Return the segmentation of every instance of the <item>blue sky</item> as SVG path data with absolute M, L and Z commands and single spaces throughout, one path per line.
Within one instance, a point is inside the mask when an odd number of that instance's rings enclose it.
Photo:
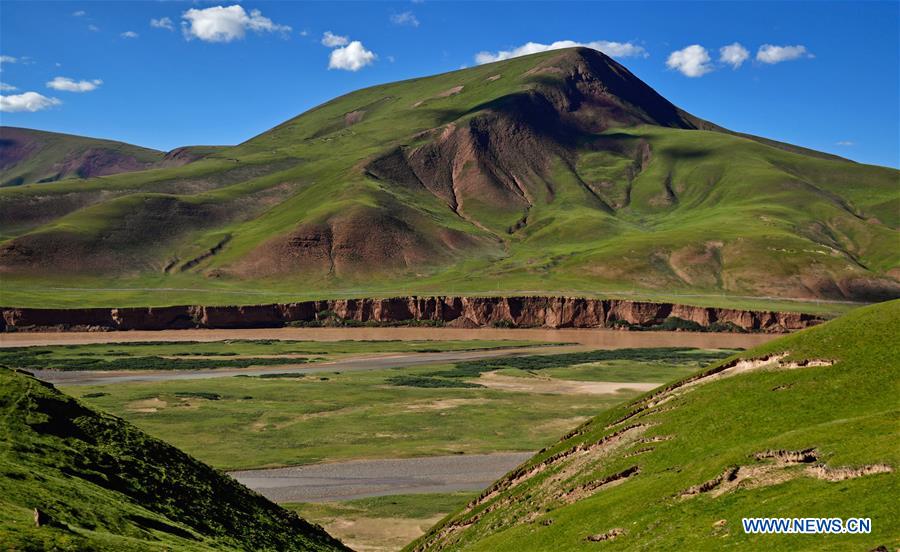
M 863 162 L 900 167 L 900 2 L 753 2 L 653 3 L 425 2 L 20 2 L 4 0 L 0 5 L 0 40 L 3 124 L 115 139 L 164 150 L 191 144 L 233 144 L 244 140 L 333 97 L 365 86 L 447 71 L 516 53 L 528 42 L 546 46 L 558 41 L 593 43 L 616 58 L 677 106 L 729 128 L 835 153 Z

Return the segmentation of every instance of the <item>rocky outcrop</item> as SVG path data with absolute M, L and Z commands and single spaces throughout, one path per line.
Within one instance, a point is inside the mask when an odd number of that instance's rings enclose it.
M 189 306 L 69 309 L 2 308 L 2 330 L 86 330 L 90 331 L 183 329 L 188 328 L 259 328 L 311 324 L 408 324 L 433 323 L 450 327 L 591 328 L 651 329 L 664 324 L 666 328 L 690 330 L 745 331 L 778 333 L 805 328 L 820 323 L 823 319 L 812 314 L 740 310 L 624 300 L 563 297 L 460 297 L 442 296 L 422 297 L 412 296 L 381 299 L 344 299 L 247 306 Z

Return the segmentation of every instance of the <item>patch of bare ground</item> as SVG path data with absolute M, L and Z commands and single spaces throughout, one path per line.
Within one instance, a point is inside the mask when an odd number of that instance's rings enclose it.
M 624 534 L 626 532 L 620 528 L 614 528 L 604 533 L 600 534 L 589 535 L 585 539 L 590 542 L 600 542 L 612 540 Z
M 358 110 L 347 113 L 344 117 L 344 121 L 346 126 L 350 126 L 358 123 L 362 121 L 366 114 L 366 111 L 362 110 Z
M 442 98 L 449 97 L 461 93 L 464 87 L 463 85 L 458 85 L 440 93 L 434 97 Z
M 163 408 L 168 406 L 167 402 L 157 397 L 133 401 L 126 405 L 126 409 L 132 412 L 141 413 L 154 413 Z
M 417 108 L 425 104 L 429 100 L 445 98 L 453 96 L 458 94 L 462 92 L 464 88 L 464 85 L 458 85 L 446 90 L 441 92 L 433 96 L 415 102 L 412 105 L 413 108 Z
M 367 410 L 371 407 L 365 406 L 360 407 L 355 406 L 353 407 L 346 407 L 337 409 L 306 413 L 293 416 L 277 421 L 269 421 L 262 419 L 255 421 L 251 426 L 252 431 L 261 432 L 271 430 L 279 431 L 300 423 L 311 420 L 355 413 Z
M 644 447 L 635 450 L 629 453 L 627 453 L 623 456 L 626 458 L 632 457 L 654 451 L 654 447 Z
M 603 489 L 618 485 L 622 483 L 629 478 L 640 473 L 640 468 L 635 465 L 614 474 L 579 485 L 564 493 L 558 498 L 563 502 L 569 504 L 579 501 L 590 496 Z
M 819 462 L 818 454 L 814 448 L 795 451 L 787 450 L 768 450 L 755 454 L 751 457 L 763 464 L 732 466 L 719 475 L 712 479 L 689 488 L 679 494 L 678 498 L 689 498 L 708 493 L 714 498 L 738 489 L 750 489 L 775 485 L 804 476 L 834 482 L 877 474 L 893 472 L 892 466 L 884 464 L 875 464 L 858 467 L 841 467 L 833 468 Z
M 786 370 L 811 367 L 820 367 L 831 366 L 835 361 L 824 359 L 806 359 L 798 361 L 784 361 L 790 355 L 789 351 L 759 358 L 741 359 L 726 363 L 707 371 L 672 384 L 636 403 L 632 411 L 608 425 L 607 430 L 615 427 L 638 416 L 662 411 L 658 407 L 672 400 L 682 396 L 698 386 L 725 378 L 762 370 Z
M 487 399 L 439 399 L 439 400 L 419 402 L 407 405 L 405 409 L 408 411 L 444 410 L 457 408 L 461 406 L 476 405 L 481 405 L 491 402 Z
M 399 550 L 407 543 L 419 537 L 430 527 L 439 521 L 444 515 L 440 514 L 432 517 L 423 519 L 350 517 L 327 519 L 319 521 L 327 531 L 358 552 L 385 552 Z
M 886 464 L 877 464 L 867 465 L 860 467 L 845 467 L 831 468 L 823 464 L 820 465 L 810 466 L 806 469 L 806 474 L 813 477 L 831 482 L 836 482 L 870 475 L 886 473 L 893 473 L 893 468 Z

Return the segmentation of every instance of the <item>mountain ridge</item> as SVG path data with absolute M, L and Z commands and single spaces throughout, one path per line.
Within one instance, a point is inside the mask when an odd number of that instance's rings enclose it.
M 13 282 L 37 275 L 54 282 L 62 269 L 90 280 L 190 282 L 190 287 L 223 288 L 249 283 L 283 293 L 303 282 L 304 289 L 377 291 L 382 282 L 399 282 L 415 294 L 464 293 L 470 283 L 502 282 L 507 289 L 542 289 L 548 279 L 556 289 L 632 288 L 658 294 L 661 290 L 819 299 L 879 300 L 900 296 L 900 259 L 891 244 L 898 230 L 897 171 L 855 163 L 761 138 L 745 138 L 680 110 L 612 59 L 593 50 L 573 49 L 536 54 L 440 75 L 366 88 L 329 101 L 221 153 L 181 167 L 85 181 L 82 191 L 58 184 L 29 189 L 0 191 L 0 208 L 13 216 L 1 227 L 0 268 Z M 138 241 L 150 223 L 166 230 L 152 244 Z
M 222 148 L 218 146 L 185 146 L 164 152 L 115 140 L 11 126 L 0 126 L 0 187 L 13 186 L 34 183 L 45 183 L 68 179 L 81 179 L 147 170 L 153 168 L 179 166 L 194 161 Z

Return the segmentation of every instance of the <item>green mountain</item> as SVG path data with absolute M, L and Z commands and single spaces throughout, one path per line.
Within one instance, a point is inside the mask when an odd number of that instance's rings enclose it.
M 550 292 L 629 295 L 648 298 L 692 297 L 694 302 L 775 298 L 877 300 L 900 296 L 900 250 L 896 247 L 900 222 L 900 173 L 893 169 L 865 165 L 778 142 L 731 132 L 680 110 L 612 59 L 594 50 L 568 48 L 429 77 L 368 88 L 332 100 L 247 141 L 184 166 L 0 190 L 0 268 L 7 283 L 0 299 L 4 304 L 46 306 L 149 304 L 160 302 L 250 303 L 304 296 L 429 293 Z M 62 292 L 60 286 L 86 290 Z
M 46 384 L 27 375 L 0 368 L 0 549 L 22 551 L 66 550 L 127 551 L 177 550 L 194 551 L 229 550 L 311 551 L 348 550 L 319 527 L 312 525 L 240 485 L 234 480 L 169 445 L 147 435 L 121 419 L 94 411 Z
M 68 179 L 82 179 L 143 170 L 158 167 L 178 166 L 191 162 L 221 148 L 213 146 L 195 146 L 179 148 L 167 153 L 119 142 L 15 127 L 0 126 L 0 187 L 16 186 L 24 184 L 53 182 Z
M 750 350 L 597 416 L 504 477 L 460 511 L 448 517 L 408 549 L 415 550 L 613 550 L 893 550 L 900 546 L 900 512 L 894 499 L 900 492 L 900 423 L 898 360 L 900 356 L 900 300 L 852 311 L 838 319 Z M 791 535 L 745 535 L 741 519 L 746 517 L 855 517 L 871 519 L 871 534 Z

